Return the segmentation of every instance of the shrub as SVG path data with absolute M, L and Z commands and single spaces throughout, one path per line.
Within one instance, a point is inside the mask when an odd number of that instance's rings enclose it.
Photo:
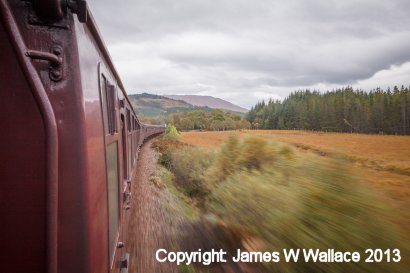
M 157 176 L 151 175 L 148 180 L 151 183 L 156 187 L 160 189 L 162 189 L 166 186 L 165 185 L 159 176 Z
M 171 169 L 172 154 L 175 149 L 186 146 L 186 145 L 176 140 L 173 140 L 161 138 L 153 142 L 151 146 L 154 149 L 159 153 L 158 163 L 159 163 L 165 167 L 169 170 Z
M 175 126 L 170 124 L 168 125 L 167 125 L 164 136 L 162 136 L 166 139 L 171 140 L 178 140 L 180 137 L 180 135 Z
M 177 182 L 182 188 L 186 194 L 192 197 L 201 197 L 207 195 L 208 189 L 204 182 L 207 171 L 210 165 L 212 164 L 214 156 L 213 153 L 197 148 L 188 146 L 185 146 L 173 151 L 171 154 L 171 169 L 175 176 Z
M 229 176 L 239 171 L 244 170 L 250 171 L 255 170 L 259 170 L 266 166 L 272 165 L 278 158 L 284 154 L 284 152 L 275 145 L 262 138 L 254 137 L 246 138 L 243 142 L 234 137 L 230 137 L 221 149 L 216 158 L 215 164 L 213 164 L 209 171 L 209 175 L 207 179 L 210 184 L 215 185 L 226 179 Z M 288 157 L 292 153 L 290 149 L 286 148 L 287 149 L 285 153 Z
M 309 248 L 325 250 L 332 249 L 339 251 L 360 251 L 362 259 L 360 263 L 282 263 L 265 265 L 275 272 L 404 272 L 404 263 L 364 263 L 364 249 L 369 248 L 393 249 L 400 248 L 403 257 L 408 249 L 401 241 L 400 235 L 391 221 L 391 216 L 388 210 L 373 193 L 362 184 L 357 177 L 351 176 L 342 162 L 306 157 L 304 161 L 293 162 L 284 160 L 272 166 L 250 171 L 243 170 L 231 175 L 213 191 L 209 201 L 209 207 L 211 211 L 219 216 L 228 226 L 244 228 L 254 236 L 264 241 L 266 250 L 275 251 L 292 248 L 296 249 Z

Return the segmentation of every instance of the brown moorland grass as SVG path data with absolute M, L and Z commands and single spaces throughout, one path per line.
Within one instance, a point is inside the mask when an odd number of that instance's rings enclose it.
M 322 156 L 337 157 L 341 157 L 349 160 L 351 165 L 350 169 L 352 173 L 359 176 L 368 181 L 370 187 L 375 189 L 381 193 L 381 198 L 392 205 L 394 209 L 399 210 L 403 215 L 403 220 L 399 223 L 404 229 L 410 239 L 410 136 L 369 135 L 363 134 L 331 133 L 289 130 L 243 130 L 241 131 L 209 132 L 198 132 L 194 131 L 182 133 L 181 141 L 187 144 L 193 145 L 210 149 L 218 149 L 229 137 L 234 136 L 239 138 L 243 138 L 247 136 L 254 135 L 290 144 L 302 151 L 308 153 L 315 153 Z
M 210 132 L 184 132 L 182 141 L 186 143 L 209 148 L 216 148 L 231 136 L 243 137 L 247 135 L 257 135 L 268 138 L 289 143 L 305 149 L 315 150 L 322 153 L 327 154 L 345 155 L 355 161 L 372 162 L 381 166 L 393 166 L 410 172 L 410 136 L 374 135 L 339 133 L 331 133 L 285 130 L 244 130 L 242 131 Z

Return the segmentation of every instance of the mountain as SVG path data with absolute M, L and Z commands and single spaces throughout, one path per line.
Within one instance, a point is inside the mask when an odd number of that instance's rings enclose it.
M 195 106 L 206 107 L 217 109 L 228 110 L 230 111 L 244 113 L 248 111 L 248 109 L 235 105 L 227 101 L 217 98 L 211 96 L 191 95 L 163 95 L 166 97 L 176 100 L 181 100 Z
M 169 114 L 181 112 L 187 112 L 197 110 L 208 111 L 212 111 L 212 109 L 208 107 L 201 107 L 192 105 L 182 100 L 167 98 L 169 97 L 155 95 L 146 93 L 140 94 L 132 94 L 128 95 L 131 102 L 138 115 L 149 116 L 147 117 L 158 116 L 165 116 Z

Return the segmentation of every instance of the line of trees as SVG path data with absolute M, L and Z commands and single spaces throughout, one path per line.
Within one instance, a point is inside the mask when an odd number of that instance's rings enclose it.
M 200 111 L 195 111 L 182 113 L 178 113 L 168 116 L 166 120 L 167 124 L 172 124 L 179 130 L 212 130 L 219 131 L 241 129 L 248 129 L 252 126 L 248 121 L 244 119 L 239 115 L 229 112 L 224 112 L 220 110 L 214 110 L 210 112 Z
M 284 101 L 274 100 L 270 100 L 266 103 L 263 101 L 258 103 L 246 114 L 245 119 L 251 123 L 252 128 L 257 129 L 296 129 L 344 132 L 400 134 L 405 135 L 410 134 L 410 88 L 403 86 L 399 89 L 396 85 L 392 91 L 389 87 L 386 91 L 378 88 L 368 92 L 360 90 L 354 90 L 350 87 L 343 88 L 323 93 L 308 90 L 292 92 Z

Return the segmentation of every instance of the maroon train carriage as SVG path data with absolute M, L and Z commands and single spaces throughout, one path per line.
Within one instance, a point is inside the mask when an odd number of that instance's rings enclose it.
M 131 184 L 139 147 L 146 138 L 164 132 L 164 126 L 148 126 L 140 123 L 131 105 L 85 1 L 59 0 L 24 1 L 20 0 L 0 0 L 0 247 L 0 272 L 49 273 L 127 272 L 127 256 L 123 247 L 126 241 Z

